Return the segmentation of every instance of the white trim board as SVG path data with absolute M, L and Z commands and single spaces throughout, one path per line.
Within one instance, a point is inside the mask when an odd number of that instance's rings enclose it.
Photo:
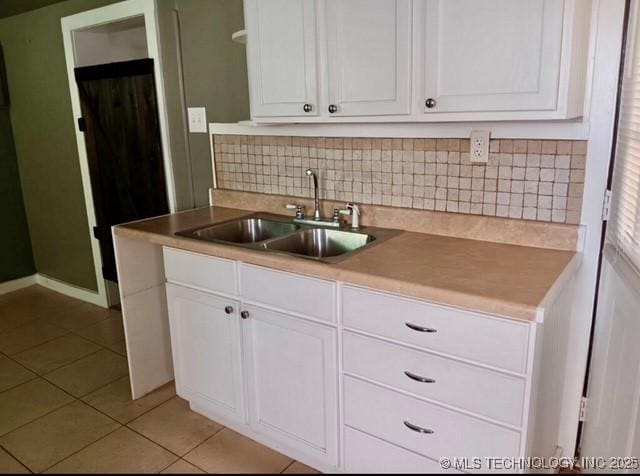
M 32 275 L 10 281 L 0 283 L 0 295 L 6 294 L 15 291 L 37 284 L 56 292 L 73 298 L 103 307 L 108 307 L 106 300 L 102 298 L 99 293 L 82 288 L 54 279 L 42 274 L 37 273 Z
M 576 121 L 476 122 L 454 123 L 390 123 L 380 124 L 370 123 L 348 124 L 323 123 L 305 124 L 259 125 L 249 121 L 244 121 L 237 123 L 209 123 L 209 134 L 275 136 L 345 137 L 386 137 L 409 138 L 456 138 L 469 137 L 472 130 L 489 130 L 492 138 L 521 139 L 586 140 L 589 136 L 589 120 Z
M 94 291 L 72 285 L 38 273 L 35 276 L 35 283 L 51 290 L 70 297 L 96 305 L 101 307 L 108 308 L 107 302 L 105 297 Z
M 74 120 L 82 115 L 79 95 L 75 80 L 74 71 L 76 60 L 73 35 L 74 31 L 96 26 L 137 16 L 144 16 L 148 56 L 154 60 L 154 66 L 156 89 L 167 191 L 170 211 L 176 211 L 176 198 L 168 125 L 168 120 L 165 99 L 157 13 L 155 0 L 127 0 L 121 2 L 62 18 L 61 24 L 73 117 L 68 120 Z M 102 260 L 98 242 L 93 236 L 93 228 L 96 224 L 95 211 L 84 136 L 75 126 L 76 138 L 88 225 L 88 231 L 92 249 L 94 268 L 98 288 L 97 297 L 89 296 L 88 302 L 98 301 L 97 305 L 106 305 L 107 299 L 106 283 L 102 275 Z
M 0 295 L 6 294 L 32 285 L 37 284 L 37 274 L 32 275 L 1 283 L 0 284 Z

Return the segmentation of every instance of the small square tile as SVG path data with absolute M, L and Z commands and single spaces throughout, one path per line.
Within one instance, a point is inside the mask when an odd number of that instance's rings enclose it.
M 173 398 L 162 404 L 133 421 L 128 426 L 178 455 L 183 455 L 222 429 L 221 425 L 190 410 L 188 402 L 178 397 Z
M 39 417 L 72 401 L 72 397 L 44 380 L 38 378 L 6 391 L 0 394 L 0 435 L 5 434 Z
M 122 427 L 57 464 L 47 471 L 52 473 L 156 473 L 167 467 L 179 458 L 154 443 L 126 428 Z
M 0 438 L 0 444 L 14 455 L 33 472 L 40 472 L 46 469 L 87 445 L 118 428 L 117 423 L 81 402 L 75 401 Z
M 280 473 L 291 464 L 292 459 L 228 429 L 224 429 L 200 445 L 185 456 L 185 460 L 210 473 Z
M 92 354 L 64 367 L 58 369 L 46 375 L 45 378 L 75 396 L 80 397 L 93 391 L 128 374 L 128 366 L 125 358 L 111 351 L 105 349 Z

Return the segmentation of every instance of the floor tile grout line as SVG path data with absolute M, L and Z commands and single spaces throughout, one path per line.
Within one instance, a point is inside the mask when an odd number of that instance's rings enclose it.
M 101 437 L 87 444 L 63 458 L 59 460 L 55 463 L 45 469 L 40 472 L 44 473 L 58 464 L 66 460 L 79 453 L 90 446 L 102 440 L 124 427 L 125 426 L 117 422 L 118 426 L 114 430 L 109 432 Z
M 2 354 L 10 357 L 35 348 L 71 334 L 84 339 L 97 345 L 99 345 L 108 349 L 108 347 L 103 344 L 96 342 L 81 335 L 77 332 L 98 324 L 108 318 L 103 319 L 100 321 L 80 329 L 72 330 L 51 322 L 46 322 L 46 318 L 42 317 L 36 317 L 34 319 L 14 328 L 0 332 L 1 335 L 35 323 L 36 321 L 40 321 L 46 324 L 65 331 L 65 333 L 50 339 L 40 342 L 35 345 L 19 351 L 13 354 L 9 354 L 2 350 Z
M 226 428 L 226 427 L 216 422 L 222 427 L 214 433 L 193 447 L 188 450 L 185 454 L 181 456 L 176 453 L 172 450 L 166 447 L 162 444 L 141 433 L 141 432 L 129 426 L 129 424 L 138 419 L 143 415 L 141 415 L 135 419 L 124 425 L 126 427 L 132 431 L 148 440 L 164 449 L 177 456 L 181 459 L 200 446 L 211 438 L 212 438 Z M 168 400 L 164 402 L 165 404 Z
M 77 398 L 95 410 L 115 420 L 115 418 L 109 415 L 99 408 L 94 406 L 90 403 L 84 400 L 88 396 L 102 389 L 103 389 L 121 379 L 128 376 L 128 375 L 120 377 L 119 378 L 103 386 L 98 388 L 84 396 Z M 145 411 L 131 420 L 125 423 L 121 423 L 120 421 L 116 420 L 120 424 L 128 427 L 128 424 L 155 409 L 161 405 L 167 402 L 176 396 L 175 394 L 163 401 Z
M 47 373 L 42 373 L 23 364 L 19 361 L 15 359 L 11 359 L 13 360 L 32 372 L 39 376 L 43 377 L 52 373 L 69 365 L 71 365 L 85 358 L 95 354 L 103 350 L 111 350 L 107 348 L 102 347 L 96 350 L 95 350 L 83 355 L 72 361 L 66 363 L 60 366 L 46 372 Z
M 39 374 L 34 374 L 33 376 L 26 380 L 17 384 L 0 391 L 0 395 L 1 395 L 6 392 L 10 391 L 20 386 L 30 382 L 36 379 L 37 378 L 41 378 Z
M 233 431 L 229 428 L 214 420 L 210 420 L 217 423 L 222 427 L 216 431 L 216 432 L 198 444 L 193 448 L 188 451 L 181 459 L 190 464 L 194 466 L 202 471 L 207 474 L 211 474 L 209 472 L 192 462 L 184 458 L 186 456 L 193 452 L 196 449 L 201 446 L 214 437 L 226 429 Z
M 10 357 L 35 348 L 39 346 L 53 341 L 61 337 L 65 336 L 72 332 L 60 327 L 58 328 L 66 331 L 66 333 L 56 336 L 50 339 L 48 339 L 30 347 L 21 350 L 12 354 L 7 354 L 9 353 L 4 352 L 4 354 Z M 57 327 L 59 326 L 54 326 Z
M 13 454 L 10 450 L 0 443 L 0 447 L 23 467 L 28 470 L 30 474 L 34 472 L 24 464 L 17 456 Z
M 14 428 L 7 432 L 0 434 L 0 440 L 11 433 L 39 420 L 53 413 L 58 410 L 71 404 L 78 400 L 77 398 L 72 396 L 73 400 L 63 404 L 46 412 L 41 415 L 18 426 Z M 1 442 L 0 445 L 1 447 Z
M 294 460 L 289 463 L 280 473 L 280 474 L 284 474 L 284 472 L 294 464 L 297 460 L 294 459 Z

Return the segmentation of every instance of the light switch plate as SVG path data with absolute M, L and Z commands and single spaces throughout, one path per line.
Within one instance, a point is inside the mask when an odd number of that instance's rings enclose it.
M 189 107 L 188 111 L 189 133 L 207 133 L 206 108 L 202 107 Z
M 472 130 L 470 136 L 470 161 L 473 163 L 488 163 L 489 152 L 490 132 L 481 130 Z

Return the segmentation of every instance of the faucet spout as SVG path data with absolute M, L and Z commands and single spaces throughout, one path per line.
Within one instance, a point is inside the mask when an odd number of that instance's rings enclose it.
M 305 173 L 308 176 L 313 179 L 314 191 L 314 220 L 320 220 L 320 204 L 319 193 L 318 178 L 316 173 L 312 169 L 307 169 Z

